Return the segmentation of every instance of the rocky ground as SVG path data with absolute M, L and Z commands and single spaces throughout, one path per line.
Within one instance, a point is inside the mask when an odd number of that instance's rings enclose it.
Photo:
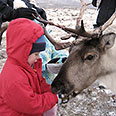
M 116 98 L 114 94 L 108 89 L 100 89 L 98 86 L 98 81 L 97 81 L 94 83 L 88 88 L 83 91 L 78 95 L 74 98 L 71 99 L 68 103 L 64 104 L 58 104 L 58 112 L 57 116 L 116 116 Z M 70 27 L 75 28 L 76 21 L 76 17 L 77 19 L 79 13 L 79 9 L 74 9 L 45 9 L 47 13 L 48 17 L 48 20 L 52 21 L 55 23 L 56 23 Z M 97 10 L 95 9 L 87 9 L 85 12 L 83 19 L 84 20 L 85 28 L 88 31 L 93 29 L 93 24 L 95 23 Z M 6 52 L 6 40 L 4 36 L 4 38 L 2 42 L 2 48 L 0 51 L 0 73 L 2 69 L 7 57 Z M 51 35 L 57 40 L 59 40 L 62 36 L 66 35 L 66 33 L 60 29 L 56 28 L 57 27 L 49 26 L 48 24 L 47 28 L 51 30 L 52 30 Z M 114 22 L 105 32 L 111 31 L 109 32 L 115 32 L 116 23 Z M 4 35 L 5 36 L 5 33 Z

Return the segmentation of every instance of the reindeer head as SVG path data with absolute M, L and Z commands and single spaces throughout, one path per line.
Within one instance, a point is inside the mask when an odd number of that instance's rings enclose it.
M 85 37 L 81 37 L 84 38 L 84 41 L 75 45 L 74 45 L 70 48 L 70 52 L 69 56 L 63 65 L 59 73 L 56 77 L 51 86 L 52 86 L 52 92 L 57 93 L 69 94 L 73 91 L 77 91 L 79 92 L 84 89 L 86 88 L 96 80 L 100 75 L 104 75 L 109 72 L 105 69 L 102 60 L 103 62 L 104 55 L 105 55 L 110 52 L 110 47 L 111 49 L 114 44 L 115 38 L 115 34 L 113 33 L 107 33 L 109 34 L 102 35 L 98 38 L 91 38 L 91 40 L 85 40 Z

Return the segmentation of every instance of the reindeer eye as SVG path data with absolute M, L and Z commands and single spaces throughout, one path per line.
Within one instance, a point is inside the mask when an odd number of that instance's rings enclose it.
M 87 60 L 91 60 L 96 56 L 92 55 L 89 55 L 84 59 Z

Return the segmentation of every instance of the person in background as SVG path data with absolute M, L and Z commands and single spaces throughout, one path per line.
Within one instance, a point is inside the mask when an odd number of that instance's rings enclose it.
M 18 0 L 20 1 L 14 0 L 13 2 L 15 10 L 16 9 L 20 7 L 25 7 L 33 9 L 36 11 L 37 11 L 37 12 L 44 20 L 48 20 L 47 19 L 46 13 L 44 9 L 37 6 L 35 6 L 37 5 L 33 3 L 32 4 L 30 0 Z M 20 6 L 19 4 L 20 2 Z
M 10 22 L 10 23 L 7 30 L 7 59 L 0 75 L 0 116 L 52 116 L 56 116 L 56 104 L 58 101 L 57 96 L 51 92 L 50 85 L 46 83 L 45 79 L 41 76 L 42 66 L 42 60 L 39 56 L 40 52 L 45 50 L 45 48 L 46 44 L 43 36 L 44 32 L 43 28 L 38 24 L 31 20 L 22 18 L 18 18 Z
M 98 11 L 99 9 L 98 14 L 96 21 L 96 24 L 93 25 L 94 27 L 95 28 L 103 25 L 112 15 L 115 11 L 116 7 L 116 0 L 93 0 L 92 3 L 92 4 L 94 7 L 98 7 Z
M 36 15 L 36 14 L 35 10 L 34 10 L 30 8 L 22 8 L 14 9 L 13 6 L 13 0 L 0 0 L 0 24 L 2 24 L 2 22 L 9 21 L 10 21 L 17 18 L 27 18 L 33 20 L 34 18 L 32 14 Z
M 7 24 L 3 26 L 2 27 L 2 23 L 7 22 L 8 20 L 8 22 L 14 19 L 19 18 L 27 18 L 32 20 L 35 18 L 31 15 L 34 14 L 36 17 L 36 13 L 35 10 L 34 10 L 30 8 L 22 8 L 14 9 L 13 6 L 14 8 L 13 0 L 0 0 L 0 47 L 1 49 L 2 35 L 7 28 L 8 24 Z
M 47 17 L 45 11 L 41 8 L 36 7 L 34 4 L 30 3 L 30 1 L 28 0 L 0 0 L 0 45 L 1 45 L 2 37 L 2 35 L 7 28 L 7 25 L 9 24 L 4 25 L 1 24 L 7 21 L 10 21 L 17 18 L 27 18 L 32 20 L 35 18 L 31 15 L 34 14 L 36 16 L 38 15 L 35 13 L 39 12 L 38 13 L 43 19 L 47 20 Z M 1 26 L 2 25 L 2 28 Z

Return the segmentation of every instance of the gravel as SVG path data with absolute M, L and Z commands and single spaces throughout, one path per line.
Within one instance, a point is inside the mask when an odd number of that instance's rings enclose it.
M 113 92 L 106 88 L 107 89 L 101 88 L 100 90 L 99 86 L 99 82 L 97 81 L 91 85 L 91 86 L 84 90 L 78 95 L 75 97 L 70 99 L 68 103 L 62 104 L 58 104 L 58 112 L 57 116 L 116 116 L 116 98 Z M 75 28 L 76 20 L 79 14 L 79 9 L 60 9 L 54 8 L 56 9 L 45 9 L 47 13 L 48 17 L 48 20 L 55 22 L 57 25 L 57 23 L 69 27 Z M 93 28 L 93 24 L 95 23 L 97 11 L 96 9 L 87 9 L 84 14 L 83 18 L 86 31 L 87 30 L 92 30 Z M 3 39 L 2 44 L 2 48 L 0 51 L 0 73 L 2 69 L 7 57 L 6 52 L 6 42 L 5 33 Z M 60 41 L 60 38 L 65 35 L 66 35 L 66 33 L 60 29 L 57 28 L 53 26 L 49 26 L 48 24 L 47 28 L 51 30 L 52 30 L 51 35 L 58 41 Z M 114 22 L 105 32 L 111 31 L 109 32 L 115 32 L 115 20 Z M 71 39 L 73 39 L 72 37 Z

